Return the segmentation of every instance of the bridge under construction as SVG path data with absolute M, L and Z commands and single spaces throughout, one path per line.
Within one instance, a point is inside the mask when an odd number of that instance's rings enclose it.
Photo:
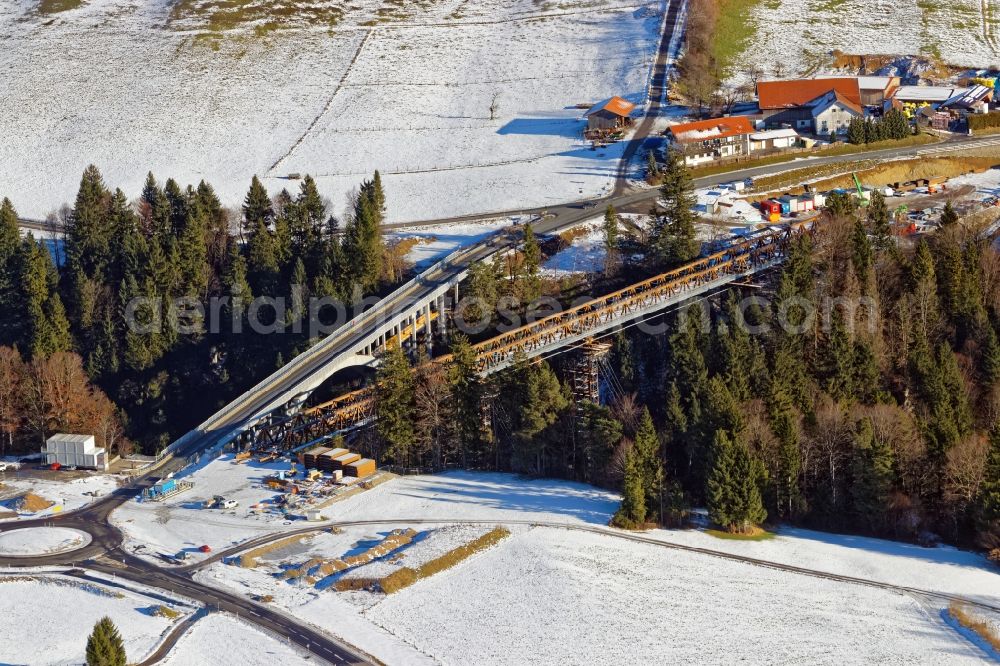
M 739 279 L 771 268 L 783 262 L 792 238 L 811 231 L 811 222 L 801 222 L 735 243 L 720 251 L 661 274 L 473 345 L 478 373 L 483 377 L 510 367 L 516 358 L 529 359 L 575 349 L 596 349 L 597 339 L 632 322 L 661 312 L 695 298 L 715 292 Z M 291 415 L 273 414 L 246 429 L 239 437 L 243 443 L 256 449 L 292 449 L 314 444 L 372 422 L 376 417 L 374 387 L 368 386 Z M 594 368 L 576 378 L 590 395 L 595 392 Z M 416 342 L 416 331 L 426 326 L 430 331 L 430 318 L 425 322 L 413 321 L 412 340 Z M 363 350 L 366 356 L 378 353 L 388 342 L 384 339 L 380 345 Z M 433 358 L 432 363 L 448 363 L 450 356 Z M 397 337 L 400 344 L 409 337 L 411 330 Z M 435 313 L 442 325 L 444 310 Z

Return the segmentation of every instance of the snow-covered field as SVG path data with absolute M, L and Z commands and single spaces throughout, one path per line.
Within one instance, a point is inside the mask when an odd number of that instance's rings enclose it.
M 182 615 L 173 620 L 155 615 L 154 611 L 163 601 L 122 588 L 94 584 L 56 575 L 0 575 L 0 664 L 78 664 L 83 662 L 86 640 L 95 623 L 103 616 L 109 616 L 121 632 L 130 664 L 140 662 L 183 617 L 188 608 L 170 605 Z
M 680 662 L 823 663 L 962 663 L 983 660 L 984 653 L 945 621 L 940 602 L 621 539 L 611 534 L 593 534 L 522 523 L 547 520 L 572 525 L 604 526 L 617 506 L 616 495 L 583 485 L 547 480 L 526 480 L 503 474 L 452 473 L 434 476 L 402 477 L 324 509 L 334 520 L 388 520 L 384 525 L 348 526 L 339 534 L 325 532 L 266 555 L 255 570 L 217 563 L 196 574 L 197 580 L 247 595 L 271 594 L 275 605 L 391 663 L 676 663 Z M 723 540 L 697 530 L 652 530 L 646 536 L 803 567 L 1000 602 L 997 572 L 980 556 L 947 548 L 926 549 L 888 541 L 783 528 L 775 539 L 757 542 Z M 489 521 L 524 521 L 510 524 L 512 536 L 453 568 L 388 596 L 370 592 L 338 592 L 322 581 L 285 581 L 278 573 L 314 558 L 335 558 L 367 548 L 394 528 L 414 527 L 419 537 L 400 551 L 345 575 L 378 577 L 399 566 L 414 566 L 473 538 L 492 525 Z M 442 519 L 446 524 L 407 524 L 406 518 Z M 484 521 L 476 525 L 447 525 L 451 521 Z
M 23 0 L 0 7 L 0 71 L 4 71 L 0 126 L 0 186 L 24 216 L 40 217 L 74 198 L 82 169 L 91 162 L 100 166 L 108 183 L 137 197 L 147 171 L 185 183 L 207 179 L 229 205 L 239 205 L 254 173 L 273 191 L 296 186 L 289 173 L 313 173 L 337 214 L 343 210 L 347 194 L 376 169 L 381 169 L 388 193 L 390 221 L 431 219 L 475 212 L 530 207 L 609 191 L 622 144 L 594 152 L 581 140 L 582 110 L 574 107 L 617 95 L 642 103 L 662 17 L 662 0 L 575 0 L 554 4 L 525 0 L 442 0 L 408 7 L 406 17 L 388 18 L 376 11 L 385 4 L 376 0 L 352 2 L 336 27 L 297 27 L 257 37 L 253 25 L 239 26 L 208 42 L 197 25 L 167 25 L 168 3 L 127 0 L 96 0 L 51 17 L 37 15 L 34 3 Z
M 32 528 L 17 529 L 0 533 L 0 556 L 27 557 L 36 555 L 53 554 L 78 549 L 87 545 L 91 540 L 90 534 L 70 528 L 56 527 L 36 527 Z
M 734 663 L 977 663 L 984 656 L 944 623 L 933 609 L 925 609 L 915 599 L 874 589 L 841 584 L 653 546 L 618 541 L 612 537 L 539 528 L 515 536 L 444 575 L 431 578 L 386 599 L 367 612 L 366 616 L 444 664 Z
M 296 666 L 317 663 L 298 649 L 285 642 L 227 614 L 213 613 L 199 620 L 181 638 L 161 663 L 164 666 L 189 666 L 195 664 L 202 666 L 229 666 L 235 664 L 246 666 Z
M 119 486 L 120 478 L 114 475 L 94 473 L 80 478 L 63 480 L 57 478 L 35 478 L 24 473 L 8 472 L 2 482 L 3 487 L 0 491 L 0 502 L 29 491 L 55 504 L 38 513 L 24 514 L 19 518 L 28 519 L 38 518 L 56 513 L 78 509 L 113 491 Z M 18 518 L 8 518 L 13 521 Z
M 476 243 L 503 229 L 510 227 L 515 222 L 514 218 L 501 217 L 476 222 L 448 223 L 405 228 L 392 231 L 388 235 L 390 239 L 400 241 L 415 240 L 416 244 L 406 254 L 405 259 L 415 265 L 427 265 L 444 257 L 460 247 Z
M 750 64 L 761 66 L 766 76 L 810 75 L 822 71 L 829 63 L 829 53 L 835 49 L 850 54 L 886 54 L 935 56 L 950 64 L 978 69 L 996 67 L 1000 61 L 1000 29 L 994 4 L 977 0 L 955 0 L 951 2 L 930 2 L 923 0 L 905 0 L 901 2 L 858 0 L 835 0 L 828 2 L 816 2 L 812 0 L 769 0 L 756 3 L 749 18 L 755 30 L 744 59 L 734 65 L 733 78 L 743 79 L 741 69 Z

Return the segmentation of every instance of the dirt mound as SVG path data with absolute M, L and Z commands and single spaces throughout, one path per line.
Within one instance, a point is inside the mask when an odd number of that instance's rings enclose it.
M 55 503 L 31 492 L 28 492 L 16 498 L 11 502 L 11 506 L 19 512 L 32 513 L 42 511 L 49 508 L 55 504 Z

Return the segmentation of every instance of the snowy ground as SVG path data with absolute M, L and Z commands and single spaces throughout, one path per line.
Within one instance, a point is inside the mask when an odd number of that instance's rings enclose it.
M 841 535 L 782 526 L 775 538 L 762 541 L 745 541 L 721 539 L 699 530 L 655 530 L 649 535 L 669 542 L 708 548 L 831 573 L 851 576 L 944 593 L 957 594 L 995 605 L 1000 604 L 1000 571 L 980 555 L 947 547 L 927 548 L 899 542 L 857 536 Z
M 368 611 L 367 617 L 442 663 L 519 664 L 662 663 L 844 663 L 976 663 L 984 656 L 914 599 L 892 593 L 820 580 L 699 555 L 622 542 L 611 537 L 537 528 L 511 538 L 444 575 L 431 578 L 386 599 Z
M 745 63 L 760 66 L 768 77 L 806 75 L 822 72 L 832 50 L 839 50 L 849 54 L 890 54 L 935 56 L 950 64 L 978 69 L 996 67 L 1000 60 L 1000 32 L 994 3 L 977 0 L 955 0 L 951 2 L 928 2 L 920 0 L 897 2 L 854 0 L 819 2 L 812 0 L 770 0 L 755 4 L 750 20 L 755 29 L 746 53 Z M 744 62 L 737 62 L 732 73 L 737 79 L 746 79 L 740 75 Z
M 296 186 L 289 173 L 313 173 L 337 214 L 343 210 L 347 194 L 376 169 L 381 169 L 388 193 L 390 221 L 431 219 L 475 212 L 535 206 L 607 193 L 612 185 L 622 143 L 594 152 L 581 140 L 582 110 L 574 107 L 618 95 L 643 102 L 662 18 L 661 0 L 572 0 L 554 5 L 528 0 L 444 0 L 412 6 L 403 18 L 388 19 L 376 13 L 384 2 L 364 0 L 349 5 L 336 28 L 302 26 L 255 38 L 253 25 L 238 27 L 207 43 L 197 24 L 167 26 L 166 3 L 129 0 L 97 0 L 54 16 L 38 16 L 34 3 L 25 0 L 0 7 L 0 68 L 6 75 L 0 117 L 0 182 L 23 216 L 40 217 L 74 198 L 82 169 L 91 162 L 102 168 L 106 181 L 137 197 L 147 171 L 188 184 L 204 178 L 214 185 L 226 204 L 239 205 L 254 173 L 273 191 Z M 495 96 L 498 106 L 493 120 L 489 109 Z
M 236 663 L 245 666 L 297 666 L 316 663 L 298 649 L 246 623 L 226 614 L 214 613 L 197 621 L 176 644 L 165 659 L 160 662 L 163 666 L 188 666 L 195 663 L 201 666 L 228 666 Z
M 38 527 L 32 528 L 17 529 L 0 533 L 0 556 L 26 557 L 38 555 L 61 553 L 81 548 L 91 542 L 90 534 L 75 529 L 59 527 Z
M 173 620 L 152 614 L 163 601 L 125 589 L 79 581 L 67 577 L 48 575 L 6 575 L 0 578 L 0 660 L 3 664 L 78 664 L 83 662 L 87 636 L 101 616 L 109 616 L 121 632 L 130 663 L 141 661 L 183 617 L 184 607 L 170 605 L 183 614 Z
M 135 554 L 161 564 L 156 553 L 172 555 L 185 550 L 193 560 L 203 556 L 197 549 L 206 544 L 216 551 L 260 535 L 303 526 L 284 519 L 280 513 L 270 510 L 272 501 L 280 494 L 263 485 L 263 479 L 280 470 L 290 470 L 290 464 L 284 461 L 264 464 L 252 461 L 241 464 L 233 463 L 233 454 L 226 454 L 185 471 L 182 479 L 193 483 L 194 487 L 161 503 L 130 501 L 112 513 L 112 522 L 125 532 L 125 546 L 130 552 L 137 546 L 144 546 Z M 227 510 L 204 508 L 204 502 L 218 495 L 240 502 L 236 508 Z M 253 505 L 260 505 L 260 512 Z
M 605 525 L 618 504 L 615 494 L 578 484 L 545 480 L 525 480 L 505 474 L 453 473 L 433 476 L 403 477 L 323 510 L 335 520 L 391 520 L 383 525 L 346 527 L 340 535 L 325 532 L 266 555 L 256 570 L 218 563 L 197 574 L 197 580 L 247 595 L 271 594 L 276 606 L 375 655 L 388 663 L 655 663 L 748 661 L 754 663 L 961 663 L 982 660 L 985 654 L 945 621 L 942 604 L 889 592 L 598 535 L 512 523 L 511 538 L 451 569 L 389 596 L 368 592 L 336 592 L 326 580 L 288 582 L 276 574 L 316 557 L 342 557 L 370 547 L 394 528 L 414 527 L 419 537 L 399 552 L 344 575 L 378 577 L 401 565 L 415 566 L 479 535 L 495 521 L 552 521 L 573 524 Z M 1000 602 L 997 572 L 980 556 L 947 548 L 926 549 L 900 543 L 787 528 L 772 540 L 757 542 L 722 540 L 700 531 L 653 530 L 646 536 L 810 568 Z M 407 524 L 406 518 L 487 521 L 483 526 Z
M 91 503 L 96 499 L 113 491 L 119 486 L 120 478 L 114 475 L 93 473 L 81 478 L 62 480 L 55 476 L 51 478 L 37 478 L 26 473 L 26 472 L 6 472 L 6 476 L 0 482 L 0 504 L 25 492 L 29 491 L 56 504 L 45 510 L 31 514 L 22 514 L 21 519 L 33 519 L 61 512 L 79 509 Z M 1 514 L 5 507 L 0 507 Z M 9 518 L 14 521 L 19 518 Z
M 521 218 L 509 218 L 503 217 L 474 222 L 457 223 L 411 227 L 392 231 L 388 235 L 389 240 L 405 241 L 413 239 L 417 242 L 406 255 L 405 260 L 417 266 L 427 265 L 441 259 L 460 247 L 476 243 L 510 226 Z
M 602 218 L 588 221 L 586 232 L 574 238 L 570 246 L 561 250 L 544 261 L 542 265 L 542 273 L 549 277 L 559 277 L 563 275 L 576 273 L 599 272 L 603 270 L 606 254 L 602 224 Z

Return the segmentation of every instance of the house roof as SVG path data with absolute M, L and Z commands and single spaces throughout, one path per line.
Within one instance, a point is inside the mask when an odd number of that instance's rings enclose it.
M 675 140 L 680 143 L 686 143 L 751 134 L 754 130 L 748 118 L 744 116 L 733 116 L 673 125 L 668 128 Z
M 836 90 L 831 90 L 810 101 L 806 104 L 811 110 L 812 116 L 816 116 L 824 111 L 834 104 L 838 103 L 860 115 L 864 113 L 861 105 L 852 101 Z
M 879 76 L 867 75 L 863 76 L 845 75 L 832 75 L 825 78 L 852 78 L 857 80 L 859 89 L 863 91 L 886 91 L 899 85 L 899 77 L 893 76 Z
M 762 81 L 757 83 L 757 90 L 759 107 L 763 110 L 771 110 L 792 108 L 801 106 L 834 89 L 855 105 L 860 106 L 861 102 L 858 78 L 833 77 L 833 78 L 785 80 L 779 81 Z
M 586 117 L 599 111 L 606 110 L 616 115 L 623 117 L 628 117 L 635 108 L 635 105 L 618 96 L 614 96 L 591 107 L 584 115 Z
M 977 104 L 992 99 L 993 89 L 980 85 L 976 85 L 967 89 L 956 89 L 952 97 L 945 101 L 941 106 L 946 107 L 956 106 L 966 108 L 970 108 Z

